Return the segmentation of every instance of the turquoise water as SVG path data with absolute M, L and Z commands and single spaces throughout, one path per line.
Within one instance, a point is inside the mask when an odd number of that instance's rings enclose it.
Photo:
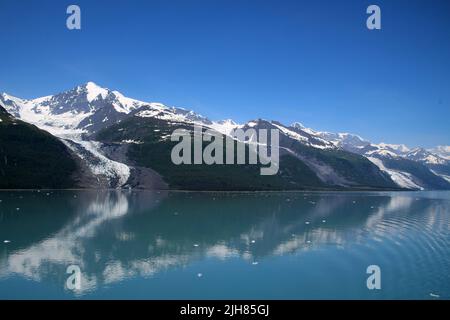
M 450 192 L 346 193 L 202 193 L 127 191 L 0 191 L 0 298 L 124 299 L 352 299 L 450 299 Z M 368 265 L 379 265 L 381 272 L 381 290 L 369 290 L 366 285 Z M 67 268 L 71 265 L 79 266 L 81 273 L 80 289 L 67 289 Z

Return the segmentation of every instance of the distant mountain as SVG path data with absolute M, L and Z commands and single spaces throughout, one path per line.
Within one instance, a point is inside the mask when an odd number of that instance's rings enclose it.
M 438 146 L 434 148 L 427 150 L 429 151 L 440 156 L 441 157 L 447 160 L 450 160 L 450 146 Z
M 348 151 L 362 155 L 366 157 L 375 164 L 383 171 L 387 173 L 399 186 L 409 189 L 449 189 L 450 185 L 450 161 L 436 154 L 422 148 L 411 149 L 404 145 L 380 143 L 381 144 L 374 144 L 356 135 L 347 133 L 343 134 L 336 134 L 324 133 L 318 132 L 320 136 L 330 139 L 334 144 Z
M 430 150 L 410 149 L 403 145 L 374 144 L 354 134 L 321 132 L 308 128 L 297 122 L 287 126 L 277 121 L 258 119 L 239 125 L 230 119 L 219 121 L 212 121 L 192 111 L 155 102 L 146 102 L 126 97 L 119 92 L 100 87 L 91 81 L 64 92 L 31 100 L 18 98 L 4 93 L 0 97 L 6 119 L 22 120 L 50 133 L 59 144 L 64 146 L 70 156 L 77 164 L 78 181 L 67 182 L 67 185 L 89 185 L 93 187 L 126 188 L 220 190 L 281 190 L 290 189 L 337 190 L 435 189 L 450 189 L 450 175 L 448 159 Z M 170 139 L 170 135 L 176 127 L 192 131 L 194 123 L 215 130 L 225 137 L 234 129 L 280 129 L 280 172 L 275 176 L 259 176 L 259 166 L 186 165 L 176 166 L 170 162 L 170 152 L 174 144 Z M 24 167 L 22 171 L 26 173 L 29 168 Z M 235 143 L 247 143 L 242 140 Z

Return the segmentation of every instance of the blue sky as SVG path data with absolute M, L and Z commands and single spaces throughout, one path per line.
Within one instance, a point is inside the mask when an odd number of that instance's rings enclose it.
M 0 0 L 0 90 L 26 99 L 59 92 L 91 80 L 102 86 L 118 90 L 128 96 L 146 101 L 159 101 L 169 105 L 186 107 L 214 119 L 231 118 L 241 122 L 256 118 L 275 119 L 288 124 L 297 120 L 317 130 L 357 133 L 375 142 L 404 143 L 413 146 L 450 145 L 450 2 L 446 0 L 407 0 L 373 1 L 353 0 L 331 1 L 198 0 L 124 1 L 34 1 Z M 369 31 L 366 27 L 366 7 L 371 4 L 380 5 L 382 13 L 382 31 Z M 79 4 L 82 15 L 82 30 L 72 32 L 66 28 L 66 7 L 71 4 Z

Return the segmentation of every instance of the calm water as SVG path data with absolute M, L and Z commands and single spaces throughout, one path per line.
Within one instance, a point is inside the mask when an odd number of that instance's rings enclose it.
M 133 191 L 128 192 L 114 191 L 30 191 L 26 192 L 0 192 L 0 298 L 72 298 L 79 299 L 102 298 L 201 299 L 311 299 L 315 298 L 402 299 L 450 299 L 450 192 L 371 193 L 176 193 Z M 81 289 L 73 291 L 66 288 L 67 270 L 68 265 L 78 265 L 81 270 Z M 366 268 L 374 264 L 381 267 L 381 290 L 368 290 Z

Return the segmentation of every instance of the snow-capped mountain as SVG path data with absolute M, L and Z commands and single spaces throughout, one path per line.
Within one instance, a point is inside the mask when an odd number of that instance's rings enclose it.
M 278 129 L 280 133 L 280 146 L 283 151 L 298 158 L 325 183 L 345 187 L 361 184 L 362 175 L 356 174 L 359 183 L 341 175 L 355 169 L 336 167 L 336 160 L 339 156 L 339 150 L 359 155 L 367 159 L 394 181 L 400 187 L 410 189 L 445 188 L 450 180 L 450 147 L 440 147 L 430 150 L 419 148 L 411 149 L 401 144 L 372 143 L 355 134 L 347 133 L 336 133 L 316 131 L 297 122 L 290 125 L 285 125 L 277 121 L 258 119 L 240 125 L 230 119 L 218 121 L 212 121 L 192 111 L 181 108 L 167 106 L 161 103 L 141 101 L 127 97 L 117 91 L 101 87 L 93 82 L 88 82 L 72 89 L 57 94 L 29 100 L 20 98 L 4 93 L 0 95 L 0 104 L 14 117 L 32 124 L 56 136 L 86 164 L 97 179 L 108 181 L 107 187 L 125 187 L 132 176 L 134 168 L 128 164 L 124 163 L 120 157 L 112 157 L 107 153 L 108 147 L 95 140 L 96 134 L 110 127 L 116 127 L 124 121 L 135 118 L 156 120 L 160 123 L 175 124 L 199 124 L 213 129 L 225 135 L 229 135 L 231 131 L 238 128 L 247 129 Z M 140 141 L 139 137 L 132 137 L 123 141 Z M 374 179 L 380 179 L 376 172 L 372 172 Z M 314 152 L 310 150 L 321 150 L 325 153 Z M 361 160 L 356 158 L 351 160 L 356 163 Z M 302 145 L 308 149 L 298 148 Z
M 111 124 L 119 122 L 129 113 L 142 107 L 161 109 L 166 107 L 156 103 L 147 103 L 125 97 L 118 92 L 100 87 L 91 81 L 59 94 L 28 100 L 19 98 L 3 93 L 0 99 L 9 113 L 22 120 L 35 125 L 41 129 L 45 130 L 58 137 L 74 152 L 82 159 L 85 160 L 93 174 L 108 181 L 108 187 L 121 187 L 126 183 L 130 175 L 130 168 L 126 165 L 112 160 L 103 155 L 101 144 L 88 140 L 86 136 Z
M 207 119 L 190 111 L 180 108 L 168 107 L 160 103 L 140 101 L 126 97 L 119 92 L 100 87 L 92 81 L 69 90 L 58 94 L 29 100 L 19 98 L 3 93 L 0 98 L 8 112 L 18 118 L 33 124 L 58 136 L 96 132 L 110 125 L 121 121 L 129 114 L 133 113 L 142 117 L 157 117 L 168 120 L 179 121 L 198 121 L 206 124 L 211 122 Z
M 384 143 L 374 144 L 364 139 L 357 135 L 346 133 L 338 133 L 318 132 L 319 135 L 331 141 L 337 146 L 345 150 L 365 156 L 382 170 L 388 174 L 399 186 L 409 189 L 422 189 L 439 188 L 449 181 L 450 161 L 439 155 L 423 148 L 417 148 L 411 149 L 403 144 L 390 144 Z
M 182 108 L 170 107 L 154 102 L 145 102 L 126 97 L 120 92 L 101 87 L 93 82 L 89 82 L 61 93 L 28 100 L 20 98 L 4 93 L 0 95 L 0 102 L 10 114 L 17 118 L 34 125 L 60 138 L 67 146 L 71 150 L 87 163 L 89 168 L 99 179 L 107 181 L 109 187 L 121 187 L 125 186 L 132 173 L 130 167 L 123 163 L 111 160 L 103 152 L 104 146 L 96 141 L 92 141 L 91 136 L 97 132 L 121 121 L 130 116 L 150 117 L 172 122 L 198 123 L 215 128 L 222 132 L 227 131 L 231 124 L 223 122 L 214 123 L 202 116 L 193 112 Z
M 416 161 L 424 162 L 428 164 L 440 164 L 444 165 L 449 163 L 450 162 L 446 159 L 438 155 L 426 150 L 423 148 L 416 148 L 412 150 L 411 150 L 404 155 L 406 158 L 411 160 Z
M 401 157 L 410 160 L 424 162 L 430 164 L 446 164 L 448 163 L 447 159 L 436 152 L 438 150 L 445 154 L 446 147 L 442 147 L 434 149 L 427 150 L 423 148 L 417 148 L 411 149 L 407 146 L 403 144 L 391 144 L 383 143 L 375 144 L 368 141 L 355 134 L 344 133 L 314 132 L 318 135 L 331 142 L 337 146 L 345 150 L 368 156 L 390 157 L 391 158 Z M 447 148 L 450 152 L 450 147 Z
M 450 146 L 437 146 L 437 147 L 427 150 L 447 160 L 450 160 Z

